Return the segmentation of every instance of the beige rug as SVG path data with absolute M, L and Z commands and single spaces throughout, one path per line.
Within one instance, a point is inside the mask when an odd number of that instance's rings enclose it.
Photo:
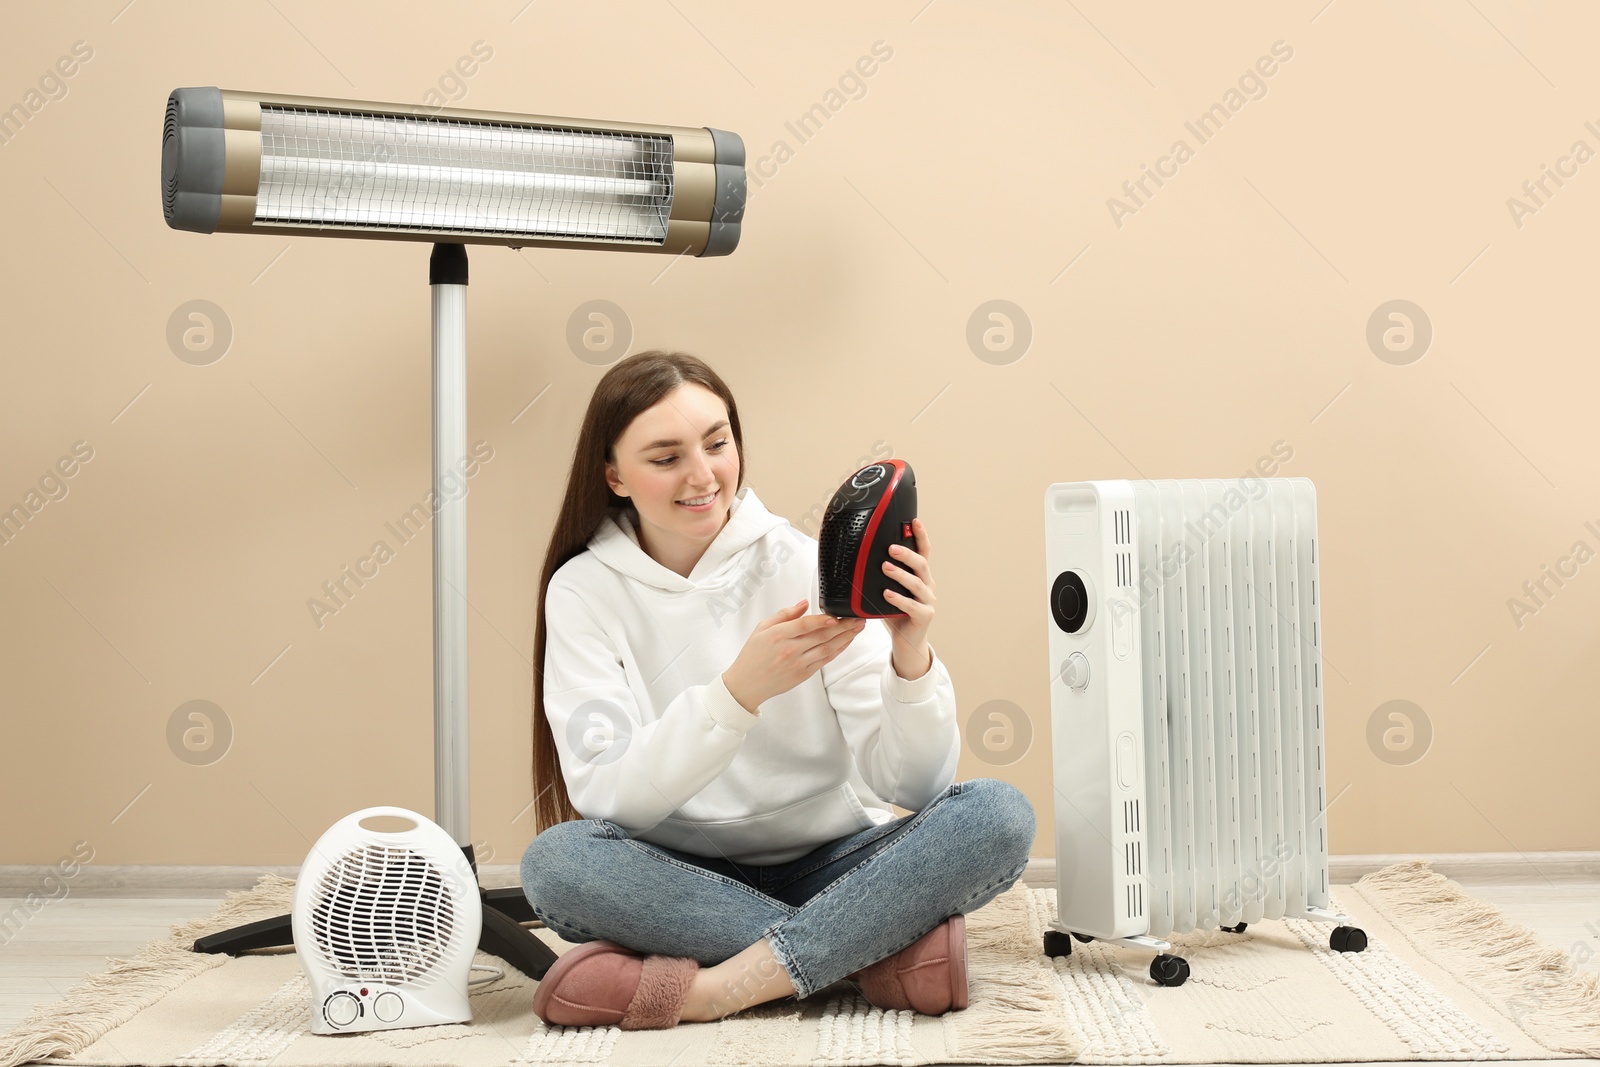
M 239 958 L 194 954 L 189 947 L 196 936 L 287 910 L 293 882 L 269 875 L 248 892 L 231 895 L 212 918 L 191 923 L 82 984 L 60 1003 L 43 1006 L 0 1042 L 0 1067 L 46 1058 L 49 1063 L 111 1065 L 478 1065 L 586 1064 L 647 1065 L 753 1064 L 776 1065 L 994 1063 L 1273 1063 L 1402 1060 L 1556 1059 L 1600 1056 L 1600 981 L 1421 862 L 1398 864 L 1334 890 L 1334 906 L 1354 916 L 1371 940 L 1365 953 L 1334 953 L 1327 946 L 1327 926 L 1293 919 L 1255 924 L 1242 935 L 1198 932 L 1170 938 L 1193 970 L 1183 987 L 1159 987 L 1147 977 L 1151 952 L 1080 943 L 1067 959 L 1042 956 L 1042 935 L 1055 913 L 1055 892 L 1016 885 L 968 918 L 970 1008 L 938 1017 L 876 1010 L 843 982 L 802 1002 L 774 1002 L 713 1022 L 657 1031 L 548 1027 L 531 1012 L 532 982 L 513 970 L 474 991 L 474 1022 L 360 1035 L 312 1036 L 308 989 L 293 952 Z M 559 952 L 569 946 L 541 930 Z

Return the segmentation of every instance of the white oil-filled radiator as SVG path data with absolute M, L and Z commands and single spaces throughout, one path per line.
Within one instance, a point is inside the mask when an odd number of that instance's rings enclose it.
M 1057 877 L 1057 919 L 1043 946 L 1050 957 L 1071 954 L 1072 938 L 1157 950 L 1150 976 L 1161 985 L 1181 985 L 1190 967 L 1163 936 L 1217 928 L 1242 934 L 1249 923 L 1288 917 L 1335 923 L 1328 944 L 1335 951 L 1362 951 L 1367 935 L 1329 907 L 1324 745 L 1315 489 L 1307 478 L 1246 478 L 1053 483 L 1044 496 Z

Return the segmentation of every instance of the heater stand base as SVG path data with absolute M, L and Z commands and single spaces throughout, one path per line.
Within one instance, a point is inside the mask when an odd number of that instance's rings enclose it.
M 537 919 L 521 888 L 484 889 L 479 887 L 483 921 L 478 947 L 483 951 L 496 956 L 535 980 L 541 980 L 559 956 L 530 930 L 519 924 Z M 254 950 L 294 945 L 291 914 L 271 917 L 201 937 L 194 942 L 193 951 L 238 956 Z M 472 846 L 462 846 L 476 875 Z
M 1158 953 L 1152 961 L 1149 971 L 1152 980 L 1163 987 L 1183 985 L 1190 975 L 1189 963 L 1183 957 L 1171 954 L 1172 943 L 1159 938 L 1139 934 L 1116 938 L 1099 938 L 1064 929 L 1058 921 L 1044 933 L 1044 955 L 1053 958 L 1071 956 L 1073 949 L 1073 939 L 1083 942 L 1099 941 L 1109 945 L 1154 950 Z M 1369 942 L 1363 929 L 1347 925 L 1351 916 L 1314 906 L 1306 908 L 1304 918 L 1315 921 L 1340 923 L 1330 933 L 1329 946 L 1332 951 L 1343 953 L 1364 951 Z M 1231 927 L 1221 927 L 1221 931 L 1243 934 L 1248 924 L 1241 922 Z
M 1168 941 L 1146 935 L 1131 935 L 1126 937 L 1111 939 L 1096 939 L 1107 943 L 1127 947 L 1153 950 L 1159 952 L 1165 952 L 1171 949 L 1172 945 Z
M 1352 922 L 1352 917 L 1347 914 L 1330 911 L 1326 909 L 1314 906 L 1308 906 L 1305 910 L 1304 919 L 1321 922 L 1332 922 L 1338 924 L 1347 924 Z

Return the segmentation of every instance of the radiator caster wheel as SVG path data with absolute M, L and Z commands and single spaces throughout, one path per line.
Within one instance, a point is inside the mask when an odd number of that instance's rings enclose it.
M 1248 924 L 1243 921 L 1234 926 L 1222 926 L 1220 929 L 1226 932 L 1239 933 L 1245 932 Z
M 1047 930 L 1044 936 L 1044 952 L 1047 957 L 1056 958 L 1070 956 L 1073 950 L 1072 941 L 1070 937 L 1058 930 Z
M 1083 943 L 1089 943 L 1095 939 L 1090 935 L 1075 932 L 1071 935 L 1080 942 Z
M 1331 932 L 1329 942 L 1331 950 L 1342 952 L 1361 952 L 1367 947 L 1367 937 L 1363 929 L 1347 926 L 1338 926 Z
M 1152 979 L 1162 986 L 1178 986 L 1183 984 L 1190 975 L 1190 967 L 1184 958 L 1167 954 L 1158 954 L 1152 961 L 1149 972 Z

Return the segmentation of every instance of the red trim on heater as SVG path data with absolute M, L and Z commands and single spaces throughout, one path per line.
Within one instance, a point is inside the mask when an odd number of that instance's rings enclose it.
M 870 519 L 858 552 L 851 594 L 851 610 L 857 617 L 882 618 L 892 617 L 887 615 L 865 615 L 862 601 L 867 557 L 876 531 L 886 511 L 893 491 L 903 476 L 905 462 L 900 460 L 891 460 L 886 463 L 893 468 L 893 473 Z

